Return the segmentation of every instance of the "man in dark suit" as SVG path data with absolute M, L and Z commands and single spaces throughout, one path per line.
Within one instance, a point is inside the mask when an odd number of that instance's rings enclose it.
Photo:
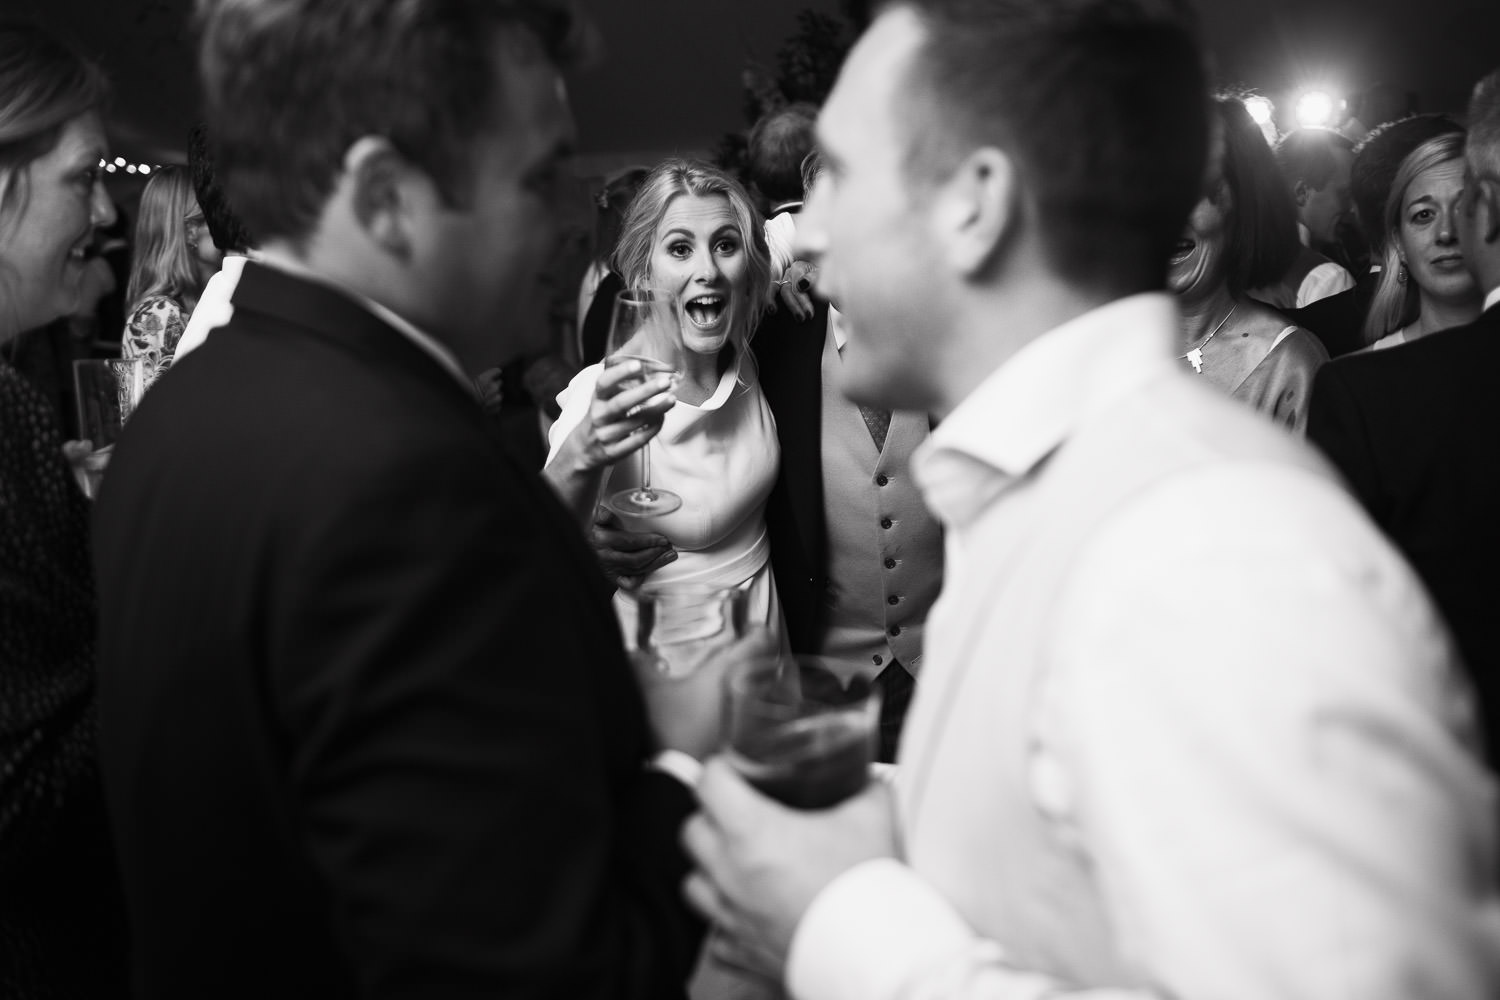
M 1449 622 L 1479 691 L 1491 763 L 1500 762 L 1500 522 L 1500 472 L 1494 460 L 1500 440 L 1500 400 L 1492 385 L 1500 358 L 1500 74 L 1499 70 L 1477 85 L 1471 105 L 1464 201 L 1458 231 L 1466 262 L 1486 294 L 1483 314 L 1474 322 L 1396 349 L 1352 356 L 1324 366 L 1316 376 L 1307 433 L 1334 461 L 1366 508 L 1413 564 Z
M 572 134 L 559 73 L 577 26 L 543 3 L 450 4 L 416 0 L 218 0 L 205 10 L 201 58 L 209 120 L 231 196 L 264 252 L 238 283 L 233 320 L 152 390 L 118 447 L 96 515 L 102 751 L 112 825 L 131 914 L 137 996 L 171 998 L 664 997 L 680 995 L 702 932 L 678 898 L 685 867 L 675 839 L 692 794 L 669 770 L 713 745 L 717 701 L 674 687 L 670 707 L 643 698 L 627 664 L 602 578 L 575 526 L 548 489 L 489 436 L 469 376 L 528 350 L 508 325 L 553 237 L 550 182 Z

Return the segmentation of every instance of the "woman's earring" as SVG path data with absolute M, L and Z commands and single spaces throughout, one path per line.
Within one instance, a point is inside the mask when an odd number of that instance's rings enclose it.
M 1404 262 L 1398 266 L 1397 282 L 1402 284 L 1406 283 L 1408 275 Z

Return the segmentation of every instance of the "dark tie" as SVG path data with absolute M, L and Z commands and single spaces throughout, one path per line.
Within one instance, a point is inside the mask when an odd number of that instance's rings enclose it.
M 890 410 L 866 406 L 859 403 L 859 409 L 869 432 L 878 450 L 883 450 L 892 415 Z

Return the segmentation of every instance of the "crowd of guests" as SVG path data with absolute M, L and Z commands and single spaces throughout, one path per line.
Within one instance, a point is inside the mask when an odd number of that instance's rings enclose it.
M 189 167 L 155 171 L 139 201 L 119 353 L 144 360 L 151 387 L 111 453 L 96 504 L 79 492 L 54 404 L 0 359 L 0 997 L 749 997 L 1483 999 L 1500 994 L 1500 739 L 1496 409 L 1484 384 L 1500 338 L 1500 70 L 1479 82 L 1464 116 L 1405 116 L 1354 142 L 1333 130 L 1299 129 L 1270 141 L 1237 95 L 1212 95 L 1191 10 L 1142 0 L 1001 3 L 899 0 L 871 15 L 825 105 L 777 108 L 750 130 L 745 176 L 680 157 L 623 172 L 600 187 L 595 247 L 566 305 L 577 333 L 559 352 L 529 304 L 558 234 L 552 192 L 575 138 L 560 75 L 598 42 L 588 26 L 551 0 L 477 5 L 398 0 L 208 0 L 199 14 L 205 123 L 189 137 Z M 872 677 L 883 693 L 876 757 L 895 774 L 828 810 L 791 810 L 762 795 L 720 756 L 723 686 L 743 643 L 668 685 L 638 678 L 621 645 L 635 589 L 698 584 L 739 592 L 758 645 L 816 658 L 833 686 Z M 0 25 L 0 345 L 78 311 L 115 208 L 102 184 L 108 85 L 95 66 L 41 30 Z M 607 357 L 617 294 L 658 293 L 683 344 L 681 370 L 656 374 Z M 523 438 L 494 419 L 502 365 L 556 357 Z M 682 503 L 658 518 L 624 517 L 604 501 L 647 474 Z

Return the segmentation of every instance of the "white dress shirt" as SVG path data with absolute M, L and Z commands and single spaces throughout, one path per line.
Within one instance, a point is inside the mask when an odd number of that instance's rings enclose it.
M 798 1000 L 1038 1000 L 1063 996 L 1104 1000 L 1489 1000 L 1500 995 L 1500 910 L 1494 881 L 1495 787 L 1470 750 L 1472 710 L 1440 626 L 1415 577 L 1299 442 L 1266 438 L 1275 434 L 1171 368 L 1177 313 L 1169 297 L 1147 294 L 1106 305 L 1039 338 L 994 373 L 940 425 L 915 461 L 927 501 L 948 528 L 946 587 L 929 622 L 926 666 L 901 758 L 897 808 L 909 858 L 865 863 L 842 874 L 815 899 L 796 930 L 788 958 L 787 985 Z M 982 935 L 921 861 L 940 866 L 930 841 L 953 841 L 947 872 L 984 879 L 987 855 L 1012 849 L 1005 830 L 923 828 L 939 775 L 924 776 L 923 748 L 945 739 L 944 719 L 1002 714 L 1030 718 L 1029 731 L 994 739 L 1023 741 L 1018 772 L 956 753 L 935 760 L 966 771 L 947 785 L 978 799 L 1021 772 L 1027 787 L 1004 790 L 1027 802 L 1059 856 L 1076 856 L 1099 901 L 1112 962 L 1137 986 L 1062 980 L 1015 959 L 1006 941 Z M 1148 414 L 1151 440 L 1188 454 L 1187 472 L 1163 478 L 1087 529 L 1033 643 L 1041 662 L 1019 665 L 1005 655 L 1018 641 L 990 595 L 1017 591 L 986 586 L 1019 562 L 1049 512 L 1038 484 L 1056 472 L 1064 446 L 1124 414 Z M 951 693 L 976 672 L 1028 671 L 1038 683 L 1020 706 L 992 706 Z M 1011 885 L 977 883 L 969 899 L 1003 898 Z M 1224 436 L 1249 444 L 1221 451 Z

